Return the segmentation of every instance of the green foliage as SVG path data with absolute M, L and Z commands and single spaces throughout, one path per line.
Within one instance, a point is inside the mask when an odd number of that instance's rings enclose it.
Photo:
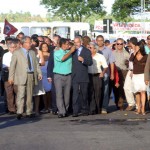
M 126 21 L 131 21 L 132 17 L 131 19 L 131 15 L 135 14 L 139 12 L 141 8 L 141 5 L 140 0 L 115 0 L 115 1 L 112 7 L 112 14 L 117 21 L 121 21 L 124 22 L 122 21 L 128 22 Z
M 94 13 L 99 14 L 101 16 L 105 15 L 107 13 L 102 9 L 104 9 L 102 5 L 103 5 L 103 0 L 70 0 L 41 0 L 41 4 L 44 5 L 45 5 L 49 12 L 50 12 L 54 15 L 52 16 L 58 16 L 62 18 L 64 20 L 73 21 L 71 22 L 79 21 L 79 22 L 83 21 L 83 19 L 90 16 Z
M 8 21 L 13 22 L 29 22 L 34 21 L 41 22 L 45 20 L 43 19 L 42 19 L 40 15 L 35 15 L 31 16 L 30 12 L 23 12 L 25 13 L 21 12 L 18 12 L 14 13 L 11 11 L 8 13 L 1 13 L 0 16 L 0 22 L 4 22 L 5 17 Z

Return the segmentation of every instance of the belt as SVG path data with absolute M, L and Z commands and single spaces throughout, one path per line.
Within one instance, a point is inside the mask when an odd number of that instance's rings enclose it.
M 59 75 L 66 76 L 71 75 L 71 73 L 67 74 L 62 74 L 54 73 Z
M 27 72 L 27 74 L 33 74 L 35 72 Z
M 101 73 L 93 73 L 95 74 L 89 73 L 89 75 L 93 76 L 97 76 Z

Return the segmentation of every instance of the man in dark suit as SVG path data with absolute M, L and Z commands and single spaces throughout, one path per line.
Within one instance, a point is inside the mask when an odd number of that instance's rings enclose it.
M 57 111 L 56 100 L 56 93 L 54 83 L 54 79 L 53 81 L 54 77 L 53 69 L 54 67 L 54 51 L 56 50 L 52 49 L 54 50 L 51 50 L 49 59 L 48 60 L 47 73 L 47 77 L 49 82 L 52 82 L 52 87 L 51 91 L 52 95 L 52 113 L 53 115 L 57 115 Z
M 73 117 L 78 117 L 78 112 L 79 114 L 80 110 L 83 115 L 88 115 L 89 110 L 88 105 L 88 96 L 87 98 L 88 92 L 88 84 L 89 80 L 88 73 L 88 66 L 92 65 L 93 62 L 92 61 L 91 53 L 88 49 L 83 46 L 82 45 L 82 41 L 81 37 L 76 37 L 74 40 L 75 48 L 76 46 L 76 51 L 74 52 L 72 56 L 73 60 L 71 61 L 73 62 L 72 69 L 72 74 L 73 98 Z M 81 111 L 80 108 L 80 103 L 81 105 Z M 80 100 L 79 102 L 79 98 L 80 96 Z

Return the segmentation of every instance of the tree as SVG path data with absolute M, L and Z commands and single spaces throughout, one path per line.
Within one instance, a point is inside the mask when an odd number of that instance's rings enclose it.
M 48 11 L 57 16 L 59 16 L 63 18 L 64 20 L 68 20 L 73 22 L 77 21 L 81 22 L 85 16 L 86 18 L 94 13 L 100 14 L 98 15 L 102 16 L 106 14 L 106 12 L 102 9 L 104 9 L 103 4 L 103 0 L 70 0 L 42 0 L 41 3 L 41 4 L 46 6 L 47 9 L 48 7 Z
M 140 0 L 115 0 L 115 1 L 112 7 L 112 14 L 117 21 L 125 21 L 125 22 L 130 20 L 131 19 L 131 15 L 133 15 L 139 12 L 140 12 L 141 8 L 141 5 Z
M 0 15 L 0 22 L 4 22 L 5 17 L 6 19 L 7 17 L 8 21 L 13 22 L 29 22 L 33 21 L 42 22 L 43 20 L 40 15 L 35 15 L 33 16 L 29 13 L 31 12 L 18 12 L 14 13 L 11 11 L 8 13 L 4 13 L 6 14 L 2 13 Z

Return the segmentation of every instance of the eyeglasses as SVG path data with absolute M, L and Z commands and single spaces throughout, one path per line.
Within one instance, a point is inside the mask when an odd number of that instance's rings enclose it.
M 123 43 L 117 43 L 117 45 L 123 45 Z
M 95 48 L 93 47 L 89 47 L 89 49 Z
M 150 38 L 147 38 L 147 40 L 150 40 Z

